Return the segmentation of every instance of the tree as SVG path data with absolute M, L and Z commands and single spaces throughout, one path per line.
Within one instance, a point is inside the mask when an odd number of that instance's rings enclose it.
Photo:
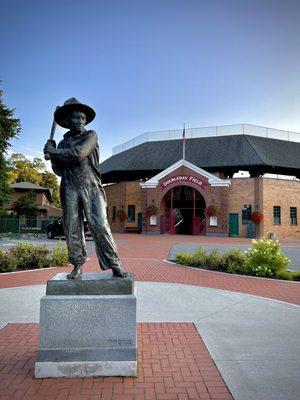
M 8 167 L 5 155 L 10 145 L 10 139 L 17 136 L 21 129 L 20 120 L 14 117 L 14 109 L 10 109 L 4 104 L 3 99 L 3 92 L 0 88 L 0 168 L 1 172 L 0 177 L 0 208 L 2 208 L 3 204 L 9 202 L 10 196 L 11 191 L 8 182 Z
M 56 175 L 48 171 L 46 171 L 42 173 L 42 175 L 41 186 L 46 187 L 52 189 L 52 193 L 53 203 L 56 205 L 60 205 L 60 195 L 59 186 L 57 180 Z
M 40 210 L 37 203 L 36 202 L 36 197 L 34 192 L 30 191 L 19 198 L 13 205 L 13 211 L 19 216 L 35 216 L 39 214 Z
M 41 164 L 39 164 L 39 171 L 36 167 L 37 163 L 33 161 L 28 160 L 23 154 L 19 153 L 13 153 L 9 160 L 10 170 L 14 173 L 16 177 L 14 182 L 23 182 L 25 181 L 40 185 L 42 180 L 41 171 Z M 45 164 L 44 167 L 45 170 Z
M 52 193 L 53 203 L 56 205 L 60 205 L 59 187 L 56 175 L 46 170 L 45 163 L 39 158 L 34 158 L 33 161 L 26 158 L 23 154 L 19 153 L 13 153 L 10 158 L 9 162 L 9 166 L 8 179 L 10 183 L 27 181 L 47 188 L 52 189 Z

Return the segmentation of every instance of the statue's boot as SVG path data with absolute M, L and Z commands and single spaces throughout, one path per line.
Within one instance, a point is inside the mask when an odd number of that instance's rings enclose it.
M 82 265 L 78 266 L 74 266 L 73 270 L 72 271 L 72 272 L 67 275 L 67 279 L 79 279 L 81 277 L 82 273 Z
M 119 266 L 120 267 L 116 267 L 112 268 L 113 274 L 114 277 L 118 277 L 123 278 L 128 276 L 128 273 L 125 271 Z

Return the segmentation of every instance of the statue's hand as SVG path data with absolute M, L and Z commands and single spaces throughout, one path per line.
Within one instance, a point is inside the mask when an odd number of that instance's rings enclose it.
M 49 139 L 46 144 L 50 143 L 51 144 L 52 144 L 55 149 L 56 147 L 56 142 L 53 138 L 52 140 Z
M 48 154 L 52 155 L 56 153 L 56 144 L 54 140 L 48 140 L 45 146 L 44 147 L 44 154 Z

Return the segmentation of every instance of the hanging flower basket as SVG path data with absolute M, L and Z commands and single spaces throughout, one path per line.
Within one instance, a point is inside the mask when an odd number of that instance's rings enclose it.
M 158 210 L 157 206 L 153 203 L 149 204 L 151 205 L 148 205 L 146 212 L 148 218 L 149 218 L 153 215 L 156 215 Z
M 116 214 L 117 214 L 117 218 L 122 222 L 124 222 L 126 218 L 126 214 L 124 210 L 123 209 L 119 209 L 121 210 L 118 210 Z
M 216 205 L 211 205 L 206 208 L 206 212 L 209 217 L 213 216 L 217 216 L 218 212 L 218 209 Z
M 251 221 L 255 223 L 259 223 L 263 221 L 263 214 L 259 211 L 254 211 L 251 215 Z

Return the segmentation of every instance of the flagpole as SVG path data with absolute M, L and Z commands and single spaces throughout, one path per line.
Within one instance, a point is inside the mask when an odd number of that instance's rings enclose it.
M 185 161 L 185 124 L 184 122 L 183 129 L 183 158 Z

